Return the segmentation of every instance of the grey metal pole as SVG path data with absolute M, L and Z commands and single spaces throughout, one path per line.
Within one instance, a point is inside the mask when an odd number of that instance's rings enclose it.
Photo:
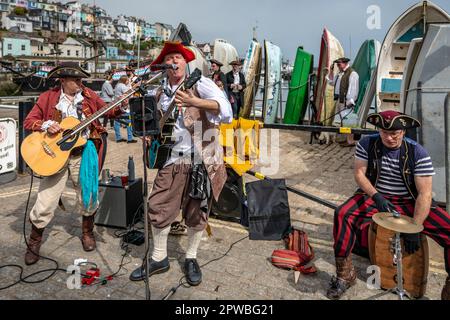
M 416 98 L 417 104 L 417 115 L 418 119 L 420 122 L 421 123 L 423 122 L 422 113 L 422 83 L 420 80 L 417 84 L 417 100 Z M 423 141 L 422 130 L 419 128 L 417 128 L 417 142 L 421 144 L 423 143 Z
M 148 193 L 147 170 L 146 160 L 147 144 L 146 134 L 145 115 L 145 100 L 143 95 L 141 95 L 141 106 L 143 134 L 142 144 L 143 152 L 143 165 L 144 174 L 143 185 L 143 199 L 144 221 L 145 243 L 145 250 L 146 254 L 144 256 L 145 261 L 143 262 L 145 267 L 145 292 L 146 300 L 151 300 L 151 295 L 149 283 L 149 262 L 148 264 L 150 254 L 149 249 L 149 229 L 148 225 L 149 221 L 148 216 Z
M 445 175 L 446 197 L 446 207 L 448 213 L 450 209 L 450 126 L 450 116 L 449 109 L 450 91 L 445 98 L 444 107 L 444 112 L 445 134 Z

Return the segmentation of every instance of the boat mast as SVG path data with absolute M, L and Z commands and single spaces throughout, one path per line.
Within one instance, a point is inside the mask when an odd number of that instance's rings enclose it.
M 58 66 L 59 62 L 59 53 L 60 55 L 59 48 L 59 13 L 57 9 L 55 13 L 56 17 L 56 25 L 54 29 L 53 30 L 53 41 L 55 56 L 55 66 Z
M 138 20 L 137 31 L 137 35 L 138 47 L 137 52 L 138 50 L 137 59 L 137 71 L 140 67 L 140 50 L 141 32 L 141 22 L 142 21 Z
M 93 13 L 93 37 L 94 55 L 95 59 L 94 60 L 94 70 L 95 78 L 97 75 L 98 55 L 98 49 L 96 35 L 96 24 L 97 22 L 96 17 L 97 13 L 96 0 L 94 0 Z
M 256 31 L 258 28 L 258 20 L 256 20 L 255 26 L 252 28 L 253 32 L 253 40 L 256 41 L 257 41 L 257 36 Z

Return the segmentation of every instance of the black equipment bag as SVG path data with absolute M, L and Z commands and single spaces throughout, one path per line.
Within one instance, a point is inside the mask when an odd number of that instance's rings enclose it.
M 248 209 L 249 229 L 249 236 L 250 240 L 281 240 L 289 232 L 291 227 L 290 218 L 290 214 L 286 184 L 284 179 L 272 179 L 270 180 L 263 180 L 247 183 L 246 188 Z

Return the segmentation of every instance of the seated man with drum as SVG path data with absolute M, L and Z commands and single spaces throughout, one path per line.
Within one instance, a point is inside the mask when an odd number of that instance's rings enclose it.
M 443 247 L 446 271 L 450 275 L 450 216 L 447 212 L 436 205 L 432 199 L 432 177 L 435 173 L 433 168 L 432 161 L 426 150 L 419 144 L 405 136 L 407 129 L 419 127 L 420 123 L 416 119 L 396 111 L 387 110 L 379 113 L 370 115 L 367 120 L 379 129 L 379 134 L 366 136 L 359 141 L 356 148 L 354 174 L 356 182 L 359 188 L 353 196 L 335 210 L 333 231 L 336 268 L 336 276 L 332 277 L 326 296 L 331 299 L 339 299 L 356 281 L 356 275 L 351 258 L 351 253 L 362 234 L 362 230 L 372 222 L 372 216 L 378 212 L 395 212 L 412 217 L 415 223 L 424 227 L 422 233 L 430 237 Z M 420 233 L 415 234 L 402 234 L 405 253 L 412 254 L 420 248 Z M 441 295 L 443 300 L 450 300 L 450 277 L 448 276 Z

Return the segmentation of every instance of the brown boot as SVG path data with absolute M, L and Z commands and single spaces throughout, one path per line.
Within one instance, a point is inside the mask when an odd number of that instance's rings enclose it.
M 93 231 L 94 225 L 94 215 L 87 217 L 86 216 L 82 216 L 82 237 L 81 239 L 84 251 L 88 251 L 86 252 L 93 251 L 96 247 L 96 243 Z
M 334 300 L 339 299 L 345 292 L 345 291 L 356 283 L 356 273 L 354 268 L 352 264 L 351 256 L 344 258 L 340 257 L 336 257 L 336 276 L 332 277 L 327 293 L 327 297 Z
M 30 237 L 28 241 L 28 245 L 25 256 L 25 264 L 27 265 L 31 265 L 36 263 L 39 259 L 39 254 L 44 228 L 40 229 L 39 229 L 32 224 L 32 227 Z
M 447 276 L 446 282 L 442 290 L 441 296 L 441 300 L 450 300 L 450 276 Z

